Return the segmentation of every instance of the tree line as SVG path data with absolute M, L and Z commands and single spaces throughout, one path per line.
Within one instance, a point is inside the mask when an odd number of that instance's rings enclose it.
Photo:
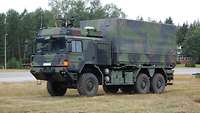
M 114 4 L 109 4 L 103 5 L 100 0 L 49 0 L 49 5 L 51 8 L 51 10 L 44 10 L 41 8 L 39 8 L 32 12 L 28 12 L 25 8 L 22 13 L 20 13 L 13 9 L 8 10 L 6 13 L 0 13 L 0 68 L 5 65 L 4 64 L 4 52 L 5 48 L 4 47 L 5 35 L 7 32 L 7 44 L 6 42 L 7 48 L 7 63 L 8 67 L 13 68 L 19 68 L 23 65 L 22 64 L 30 62 L 30 57 L 33 52 L 34 40 L 35 36 L 36 38 L 37 33 L 41 28 L 54 27 L 56 26 L 56 20 L 58 16 L 58 15 L 62 15 L 64 18 L 68 19 L 73 17 L 75 21 L 74 22 L 74 26 L 77 27 L 79 26 L 79 21 L 83 20 L 103 18 L 114 18 L 119 17 L 123 18 L 126 16 L 124 12 Z M 5 24 L 5 19 L 7 20 Z
M 33 39 L 36 35 L 40 27 L 41 15 L 43 15 L 43 20 L 44 26 L 52 26 L 53 24 L 53 15 L 50 11 L 46 10 L 42 10 L 41 8 L 33 12 L 31 12 L 29 13 L 26 9 L 21 13 L 18 12 L 12 9 L 9 10 L 5 13 L 1 13 L 0 16 L 0 61 L 0 65 L 3 65 L 4 61 L 4 47 L 5 35 L 7 32 L 7 41 L 6 45 L 7 49 L 7 58 L 8 66 L 21 67 L 22 63 L 25 62 L 26 58 L 26 56 L 30 56 L 32 52 L 30 51 L 26 51 L 25 46 L 30 45 L 33 43 Z M 6 19 L 6 23 L 5 21 Z
M 184 22 L 182 26 L 178 26 L 178 29 L 176 35 L 177 39 L 177 43 L 182 49 L 182 55 L 184 56 L 191 57 L 192 59 L 192 63 L 200 63 L 200 23 L 199 21 L 195 21 L 191 24 L 185 23 Z
M 51 10 L 44 10 L 39 8 L 32 12 L 28 12 L 25 8 L 22 14 L 12 9 L 9 10 L 5 13 L 0 13 L 0 66 L 4 66 L 4 42 L 6 32 L 7 34 L 7 59 L 8 67 L 13 68 L 21 68 L 22 64 L 30 62 L 30 57 L 33 52 L 34 40 L 36 36 L 39 29 L 44 28 L 57 26 L 55 25 L 58 15 L 62 15 L 64 18 L 68 19 L 73 17 L 75 21 L 74 22 L 74 26 L 77 27 L 79 26 L 79 21 L 84 20 L 104 18 L 117 18 L 115 17 L 125 18 L 126 16 L 124 12 L 114 4 L 107 4 L 103 5 L 100 0 L 49 0 L 49 5 L 51 8 Z M 178 45 L 182 46 L 184 54 L 192 57 L 199 58 L 200 54 L 200 37 L 200 25 L 198 21 L 193 24 L 189 25 L 184 23 L 182 26 L 178 26 L 177 35 L 177 41 Z M 164 23 L 169 24 L 174 24 L 171 16 L 164 21 Z M 143 20 L 142 16 L 138 19 Z M 7 20 L 5 24 L 5 19 Z M 157 23 L 162 23 L 161 21 Z M 156 21 L 151 21 L 154 22 Z

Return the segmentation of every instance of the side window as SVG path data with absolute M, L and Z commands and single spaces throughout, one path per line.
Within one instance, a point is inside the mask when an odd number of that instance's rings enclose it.
M 72 50 L 70 51 L 75 52 L 76 52 L 76 41 L 73 41 L 71 42 L 72 46 Z
M 71 52 L 82 52 L 82 42 L 80 41 L 72 41 L 71 44 L 72 45 Z

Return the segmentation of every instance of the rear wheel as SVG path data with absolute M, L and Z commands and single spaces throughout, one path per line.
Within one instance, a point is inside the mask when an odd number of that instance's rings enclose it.
M 134 86 L 130 85 L 126 86 L 123 86 L 119 89 L 123 92 L 121 93 L 132 93 L 134 90 Z
M 47 84 L 47 89 L 48 93 L 52 96 L 64 96 L 66 92 L 67 88 L 65 87 L 63 83 L 57 82 L 48 81 Z
M 103 85 L 103 90 L 107 93 L 117 93 L 118 92 L 119 88 L 118 86 L 110 85 Z
M 78 81 L 78 85 L 77 83 L 78 86 L 77 86 L 79 94 L 85 96 L 95 96 L 97 94 L 98 88 L 98 80 L 94 74 L 90 73 L 85 73 L 83 74 L 82 74 Z
M 138 75 L 135 85 L 135 89 L 137 93 L 144 94 L 149 92 L 150 88 L 150 82 L 149 78 L 146 74 L 142 73 Z
M 165 89 L 165 83 L 166 85 L 165 79 L 163 75 L 159 73 L 156 73 L 151 80 L 151 91 L 154 93 L 163 93 Z

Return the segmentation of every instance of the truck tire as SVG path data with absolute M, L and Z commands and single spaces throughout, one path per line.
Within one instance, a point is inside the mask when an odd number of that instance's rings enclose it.
M 122 86 L 120 89 L 122 92 L 123 93 L 127 94 L 132 93 L 133 93 L 134 89 L 134 86 L 130 85 L 126 86 Z
M 110 85 L 103 85 L 103 89 L 105 93 L 112 94 L 113 94 L 118 92 L 119 88 L 118 86 Z
M 142 94 L 148 93 L 150 89 L 150 82 L 149 78 L 146 74 L 142 73 L 140 73 L 137 78 L 135 85 L 135 89 L 137 93 Z
M 94 74 L 90 73 L 85 73 L 81 75 L 78 81 L 77 88 L 80 95 L 85 96 L 95 96 L 97 94 L 98 88 L 98 80 Z
M 47 83 L 47 89 L 48 93 L 52 96 L 64 96 L 67 90 L 67 89 L 62 83 L 49 81 Z
M 151 80 L 151 91 L 154 93 L 163 93 L 165 89 L 165 83 L 166 85 L 165 79 L 163 75 L 159 73 L 156 73 Z

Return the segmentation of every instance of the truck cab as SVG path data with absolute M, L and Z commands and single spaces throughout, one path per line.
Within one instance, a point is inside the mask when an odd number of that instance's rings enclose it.
M 111 46 L 109 42 L 105 41 L 102 37 L 93 35 L 81 36 L 80 34 L 80 30 L 75 28 L 68 28 L 64 27 L 62 28 L 50 28 L 41 30 L 36 38 L 35 43 L 36 47 L 35 49 L 35 53 L 32 57 L 32 67 L 31 72 L 37 80 L 44 80 L 48 81 L 47 86 L 48 92 L 49 90 L 50 95 L 55 96 L 60 96 L 64 94 L 67 88 L 78 88 L 77 83 L 81 75 L 85 73 L 92 75 L 93 79 L 96 78 L 96 84 L 102 84 L 102 74 L 101 70 L 98 66 L 100 65 L 108 67 L 111 63 Z M 83 91 L 82 90 L 81 94 L 86 95 L 94 95 L 92 94 L 88 94 Z M 62 90 L 61 92 L 57 91 L 60 87 Z M 95 74 L 90 73 L 96 73 Z

